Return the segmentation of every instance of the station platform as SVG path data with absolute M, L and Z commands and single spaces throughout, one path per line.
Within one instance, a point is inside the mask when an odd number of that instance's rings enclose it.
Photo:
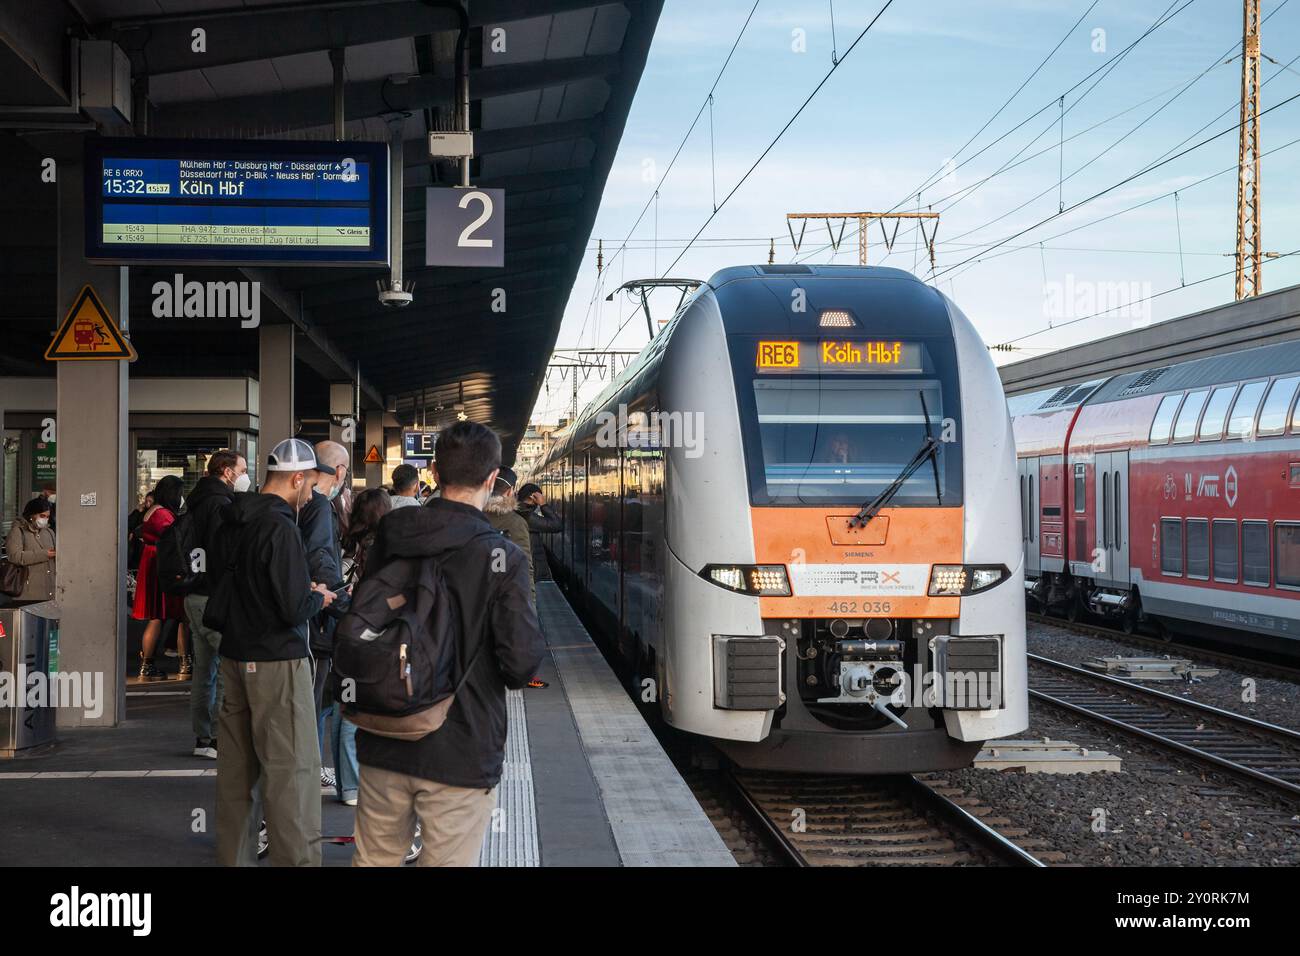
M 735 866 L 733 857 L 554 583 L 538 582 L 539 617 L 549 646 L 540 675 L 549 687 L 510 692 L 508 699 L 509 731 L 505 767 L 498 791 L 498 812 L 485 840 L 479 863 L 486 866 Z M 115 730 L 62 730 L 57 748 L 46 754 L 0 762 L 0 865 L 158 866 L 215 864 L 215 761 L 192 757 L 188 683 L 168 681 L 127 687 L 127 721 Z M 322 795 L 323 865 L 350 865 L 354 811 L 332 796 Z

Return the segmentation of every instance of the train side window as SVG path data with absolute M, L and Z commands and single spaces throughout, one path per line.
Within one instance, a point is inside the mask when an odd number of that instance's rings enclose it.
M 1275 522 L 1274 527 L 1274 542 L 1275 548 L 1274 561 L 1276 584 L 1279 588 L 1300 589 L 1300 524 L 1294 523 Z
M 1235 520 L 1227 519 L 1216 519 L 1213 523 L 1212 549 L 1213 553 L 1213 576 L 1216 581 L 1235 584 L 1238 580 L 1238 528 Z
M 1270 582 L 1268 525 L 1266 521 L 1251 520 L 1242 522 L 1241 533 L 1243 576 L 1243 584 L 1268 588 Z
M 1300 382 L 1300 376 L 1288 376 L 1274 381 L 1269 389 L 1260 413 L 1257 434 L 1261 436 L 1282 434 L 1286 425 L 1287 415 L 1296 392 L 1297 386 Z
M 1225 423 L 1229 406 L 1236 391 L 1236 385 L 1229 385 L 1216 388 L 1211 395 L 1203 415 L 1199 431 L 1199 441 L 1215 441 L 1222 438 Z
M 1098 523 L 1102 539 L 1102 547 L 1106 549 L 1110 548 L 1110 477 L 1108 472 L 1102 474 L 1101 485 L 1101 500 L 1098 518 Z
M 1196 435 L 1200 414 L 1206 402 L 1208 395 L 1208 390 L 1199 390 L 1188 393 L 1176 419 L 1173 431 L 1173 439 L 1175 443 L 1192 441 Z
M 1019 478 L 1020 504 L 1022 516 L 1022 540 L 1028 540 L 1028 518 L 1026 488 L 1026 477 L 1022 474 Z
M 1170 436 L 1173 421 L 1183 394 L 1179 393 L 1167 395 L 1163 398 L 1157 410 L 1153 420 L 1149 437 L 1149 444 L 1161 444 L 1167 442 Z
M 1114 486 L 1113 504 L 1114 522 L 1114 544 L 1117 549 L 1123 548 L 1123 522 L 1121 509 L 1122 505 L 1122 496 L 1120 472 L 1116 471 L 1113 476 Z
M 1254 435 L 1256 413 L 1263 397 L 1267 382 L 1257 381 L 1243 385 L 1233 405 L 1233 409 L 1229 419 L 1227 438 L 1248 438 Z
M 1086 465 L 1077 463 L 1074 467 L 1074 509 L 1075 513 L 1084 513 L 1086 505 Z
M 1161 518 L 1161 570 L 1163 574 L 1177 576 L 1181 576 L 1183 572 L 1183 546 L 1182 523 L 1181 519 L 1175 518 Z
M 1207 519 L 1187 519 L 1186 524 L 1186 577 L 1205 580 L 1209 578 L 1209 524 Z
M 1029 539 L 1031 542 L 1036 540 L 1036 529 L 1037 515 L 1034 504 L 1035 496 L 1035 484 L 1031 476 L 1027 480 L 1027 485 L 1029 504 Z

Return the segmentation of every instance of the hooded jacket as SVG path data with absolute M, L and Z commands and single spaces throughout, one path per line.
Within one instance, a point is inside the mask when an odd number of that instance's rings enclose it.
M 458 651 L 462 664 L 468 664 L 481 641 L 483 653 L 474 661 L 442 727 L 419 741 L 403 741 L 357 731 L 359 763 L 457 787 L 489 789 L 497 785 L 502 772 L 507 726 L 505 690 L 522 688 L 540 665 L 545 645 L 529 595 L 528 565 L 524 552 L 494 531 L 481 511 L 469 505 L 439 497 L 423 507 L 393 510 L 381 520 L 374 546 L 366 557 L 366 576 L 378 572 L 392 557 L 440 557 L 443 577 L 462 626 Z
M 534 576 L 534 557 L 528 524 L 522 516 L 509 506 L 512 499 L 496 496 L 489 498 L 484 507 L 484 514 L 490 524 L 505 537 L 520 548 L 527 555 L 530 590 L 530 600 L 536 606 Z
M 308 620 L 322 609 L 323 596 L 312 590 L 305 551 L 292 508 L 276 494 L 239 494 L 220 513 L 222 523 L 209 564 L 210 574 L 215 565 L 218 574 L 204 616 L 204 624 L 222 633 L 221 656 L 237 661 L 263 661 L 294 660 L 309 657 Z
M 212 556 L 217 534 L 221 525 L 220 510 L 232 502 L 235 494 L 231 487 L 218 477 L 205 474 L 197 483 L 185 502 L 187 511 L 192 517 L 194 534 L 193 539 L 209 558 Z M 199 577 L 191 593 L 206 596 L 211 594 L 209 576 L 205 573 Z

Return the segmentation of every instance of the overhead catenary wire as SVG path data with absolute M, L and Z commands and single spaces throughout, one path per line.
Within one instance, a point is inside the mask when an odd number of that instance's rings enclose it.
M 627 242 L 631 238 L 657 196 L 704 112 L 711 103 L 716 90 L 752 20 L 761 0 L 755 0 L 701 105 L 678 145 L 669 163 L 636 219 L 623 242 L 606 263 L 606 268 L 625 251 Z M 594 286 L 586 317 L 578 336 L 579 340 L 585 331 L 592 307 L 603 288 L 602 277 L 599 276 Z
M 744 184 L 750 176 L 782 138 L 840 66 L 849 56 L 894 1 L 887 0 L 849 46 L 843 55 L 830 68 L 781 129 L 707 218 L 694 235 L 660 277 L 666 277 L 694 244 L 720 211 Z M 630 320 L 630 315 L 610 339 L 611 345 Z

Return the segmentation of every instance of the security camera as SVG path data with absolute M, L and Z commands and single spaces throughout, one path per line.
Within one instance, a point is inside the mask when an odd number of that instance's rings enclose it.
M 382 280 L 377 280 L 378 300 L 381 305 L 390 308 L 400 308 L 410 305 L 413 300 L 414 283 L 404 290 L 400 280 L 393 280 L 390 284 Z

